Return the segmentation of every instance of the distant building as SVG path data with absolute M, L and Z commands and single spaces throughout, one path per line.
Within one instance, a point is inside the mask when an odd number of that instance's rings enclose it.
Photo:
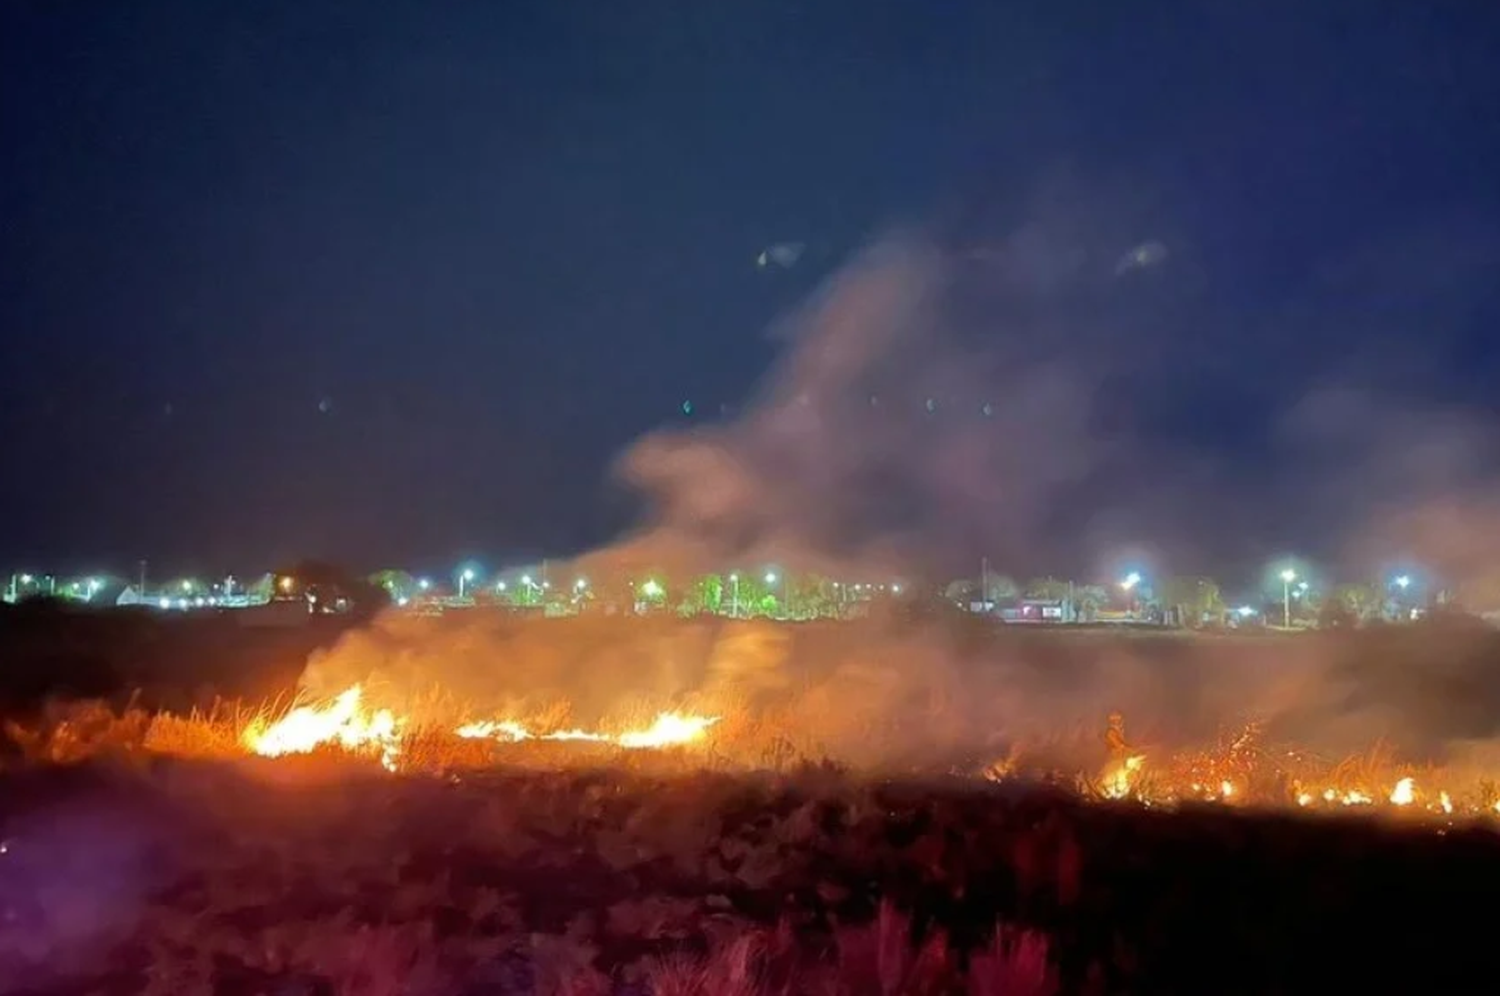
M 1066 599 L 1021 598 L 1017 601 L 1013 607 L 1003 610 L 1001 616 L 1007 623 L 1032 624 L 1059 624 L 1076 622 L 1076 616 L 1071 602 Z

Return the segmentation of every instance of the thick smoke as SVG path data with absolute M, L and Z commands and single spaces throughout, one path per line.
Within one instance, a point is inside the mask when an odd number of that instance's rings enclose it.
M 1090 239 L 1072 211 L 1061 225 L 1044 218 L 977 249 L 956 250 L 933 236 L 898 232 L 860 253 L 775 332 L 785 351 L 746 414 L 725 425 L 647 435 L 621 458 L 621 478 L 649 498 L 653 515 L 640 531 L 571 565 L 588 578 L 666 576 L 769 566 L 853 579 L 904 578 L 918 592 L 975 569 L 981 555 L 1013 575 L 1101 571 L 1115 552 L 1147 535 L 1170 573 L 1190 573 L 1266 526 L 1266 498 L 1328 526 L 1351 565 L 1422 553 L 1468 580 L 1496 560 L 1500 505 L 1486 486 L 1490 435 L 1469 412 L 1424 409 L 1380 393 L 1380 380 L 1321 368 L 1311 346 L 1295 356 L 1307 373 L 1283 396 L 1252 442 L 1299 472 L 1282 495 L 1273 481 L 1251 492 L 1235 460 L 1158 429 L 1173 399 L 1265 376 L 1266 353 L 1226 366 L 1224 334 L 1215 340 L 1167 288 L 1184 253 L 1158 253 L 1149 266 L 1117 266 L 1135 240 Z M 575 722 L 618 721 L 667 704 L 722 712 L 757 736 L 870 763 L 907 761 L 1075 731 L 1120 708 L 1160 743 L 1189 741 L 1250 717 L 1268 721 L 1277 733 L 1344 751 L 1385 736 L 1431 755 L 1496 734 L 1489 685 L 1475 679 L 1491 648 L 1483 635 L 1332 637 L 1214 640 L 995 632 L 975 621 L 894 619 L 794 625 L 697 620 L 606 618 L 532 622 L 478 613 L 434 620 L 389 616 L 310 664 L 305 682 L 317 694 L 367 680 L 376 694 L 443 712 L 569 715 Z M 1446 653 L 1440 681 L 1424 684 L 1411 668 Z

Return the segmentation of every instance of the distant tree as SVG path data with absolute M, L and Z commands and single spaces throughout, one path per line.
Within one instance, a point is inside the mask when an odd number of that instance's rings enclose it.
M 393 598 L 387 590 L 335 565 L 320 560 L 304 560 L 276 572 L 276 590 L 278 596 L 312 597 L 319 605 L 335 605 L 341 599 L 348 603 L 349 611 L 359 615 L 373 614 L 389 604 Z
M 986 600 L 994 602 L 1001 602 L 1013 600 L 1020 594 L 1019 586 L 1013 578 L 1001 574 L 987 573 L 984 578 L 984 595 Z
M 1164 611 L 1176 613 L 1183 624 L 1192 627 L 1202 626 L 1205 621 L 1216 621 L 1222 618 L 1225 609 L 1218 583 L 1209 578 L 1193 576 L 1175 576 L 1164 579 L 1157 591 L 1157 602 Z
M 417 591 L 417 582 L 414 576 L 407 572 L 396 569 L 386 569 L 374 573 L 367 579 L 369 583 L 388 592 L 392 599 L 399 599 L 405 597 L 410 597 Z
M 764 581 L 764 574 L 756 572 L 736 571 L 725 577 L 724 596 L 726 611 L 732 610 L 736 602 L 741 615 L 768 614 L 774 612 L 778 604 L 771 586 Z M 779 580 L 775 590 L 780 590 Z
M 966 606 L 971 602 L 979 600 L 979 585 L 977 581 L 971 578 L 961 578 L 949 582 L 944 589 L 944 597 L 949 601 Z
M 639 604 L 651 609 L 658 609 L 665 606 L 672 591 L 662 574 L 649 576 L 633 583 L 632 591 L 634 600 Z
M 1074 592 L 1075 586 L 1071 582 L 1050 577 L 1035 579 L 1028 582 L 1025 587 L 1025 596 L 1031 598 L 1059 601 L 1069 598 Z
M 838 605 L 838 594 L 830 578 L 810 573 L 790 576 L 786 579 L 785 590 L 788 603 L 788 611 L 802 618 L 816 618 L 836 615 Z
M 1382 594 L 1378 587 L 1372 584 L 1349 583 L 1336 586 L 1323 605 L 1324 611 L 1340 610 L 1349 614 L 1356 623 L 1376 618 L 1380 615 L 1384 602 Z
M 983 578 L 983 591 L 981 591 L 981 580 L 976 578 L 962 578 L 951 581 L 944 589 L 944 597 L 954 602 L 965 605 L 973 601 L 1005 602 L 1017 598 L 1021 591 L 1014 579 L 1004 575 L 988 574 Z
M 710 574 L 699 577 L 688 586 L 677 610 L 684 615 L 694 615 L 702 613 L 719 613 L 723 598 L 724 582 L 721 576 L 716 574 Z
M 1077 620 L 1085 622 L 1095 621 L 1100 610 L 1109 603 L 1110 593 L 1106 586 L 1089 584 L 1087 585 L 1075 585 L 1072 589 L 1073 607 Z

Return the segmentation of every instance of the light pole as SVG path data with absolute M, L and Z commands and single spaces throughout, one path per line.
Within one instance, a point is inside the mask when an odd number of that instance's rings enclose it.
M 767 572 L 764 577 L 764 581 L 768 587 L 774 599 L 774 587 L 777 581 L 777 575 L 773 572 Z M 786 615 L 785 607 L 783 606 L 782 616 Z
M 459 575 L 458 598 L 462 599 L 465 597 L 467 584 L 475 579 L 475 571 L 471 568 L 464 568 Z
M 731 618 L 738 618 L 739 612 L 738 606 L 739 596 L 739 577 L 738 573 L 732 573 L 729 578 L 731 585 L 732 604 L 731 613 Z
M 1283 581 L 1283 616 L 1285 629 L 1290 629 L 1290 599 L 1291 585 L 1297 576 L 1295 571 L 1291 569 L 1284 569 L 1280 576 Z
M 1394 579 L 1394 584 L 1399 590 L 1396 600 L 1397 619 L 1399 619 L 1403 613 L 1410 615 L 1404 603 L 1404 595 L 1411 582 L 1411 578 L 1407 575 L 1400 575 Z
M 646 611 L 651 611 L 651 602 L 663 597 L 665 593 L 663 587 L 653 579 L 648 579 L 637 588 L 637 598 L 638 612 L 643 605 Z
M 1120 588 L 1130 596 L 1130 611 L 1133 618 L 1138 622 L 1139 612 L 1139 601 L 1136 594 L 1136 590 L 1142 579 L 1138 572 L 1130 572 L 1120 583 Z

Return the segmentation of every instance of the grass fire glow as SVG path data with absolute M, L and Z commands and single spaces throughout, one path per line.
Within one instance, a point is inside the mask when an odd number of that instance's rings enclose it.
M 412 723 L 388 709 L 368 709 L 363 702 L 363 689 L 356 684 L 327 702 L 296 707 L 276 722 L 254 721 L 246 728 L 242 741 L 253 754 L 268 757 L 310 753 L 325 748 L 340 748 L 350 753 L 377 756 L 383 767 L 394 771 L 400 767 L 403 742 Z M 626 749 L 656 749 L 689 745 L 704 739 L 708 730 L 720 718 L 661 711 L 647 727 L 614 733 L 576 728 L 536 731 L 512 719 L 479 721 L 463 724 L 451 732 L 461 739 L 515 743 L 527 741 L 579 741 L 610 744 Z
M 1086 798 L 1162 807 L 1192 803 L 1330 810 L 1386 809 L 1448 817 L 1500 817 L 1500 796 L 1493 782 L 1483 781 L 1470 791 L 1459 790 L 1438 769 L 1416 773 L 1379 752 L 1329 765 L 1294 750 L 1268 748 L 1259 742 L 1259 731 L 1253 725 L 1215 747 L 1172 755 L 1137 752 L 1109 763 L 1095 776 L 1038 770 L 1020 747 L 982 770 L 983 778 L 995 782 L 1033 778 L 1070 783 Z M 391 772 L 405 769 L 408 743 L 417 733 L 410 718 L 385 708 L 372 708 L 365 702 L 363 689 L 356 685 L 325 701 L 297 706 L 278 718 L 257 717 L 245 725 L 237 740 L 244 751 L 269 758 L 328 751 L 375 760 Z M 474 720 L 437 732 L 450 741 L 515 745 L 552 742 L 606 745 L 632 752 L 707 745 L 722 717 L 663 711 L 641 727 L 616 730 L 533 726 L 516 719 Z

